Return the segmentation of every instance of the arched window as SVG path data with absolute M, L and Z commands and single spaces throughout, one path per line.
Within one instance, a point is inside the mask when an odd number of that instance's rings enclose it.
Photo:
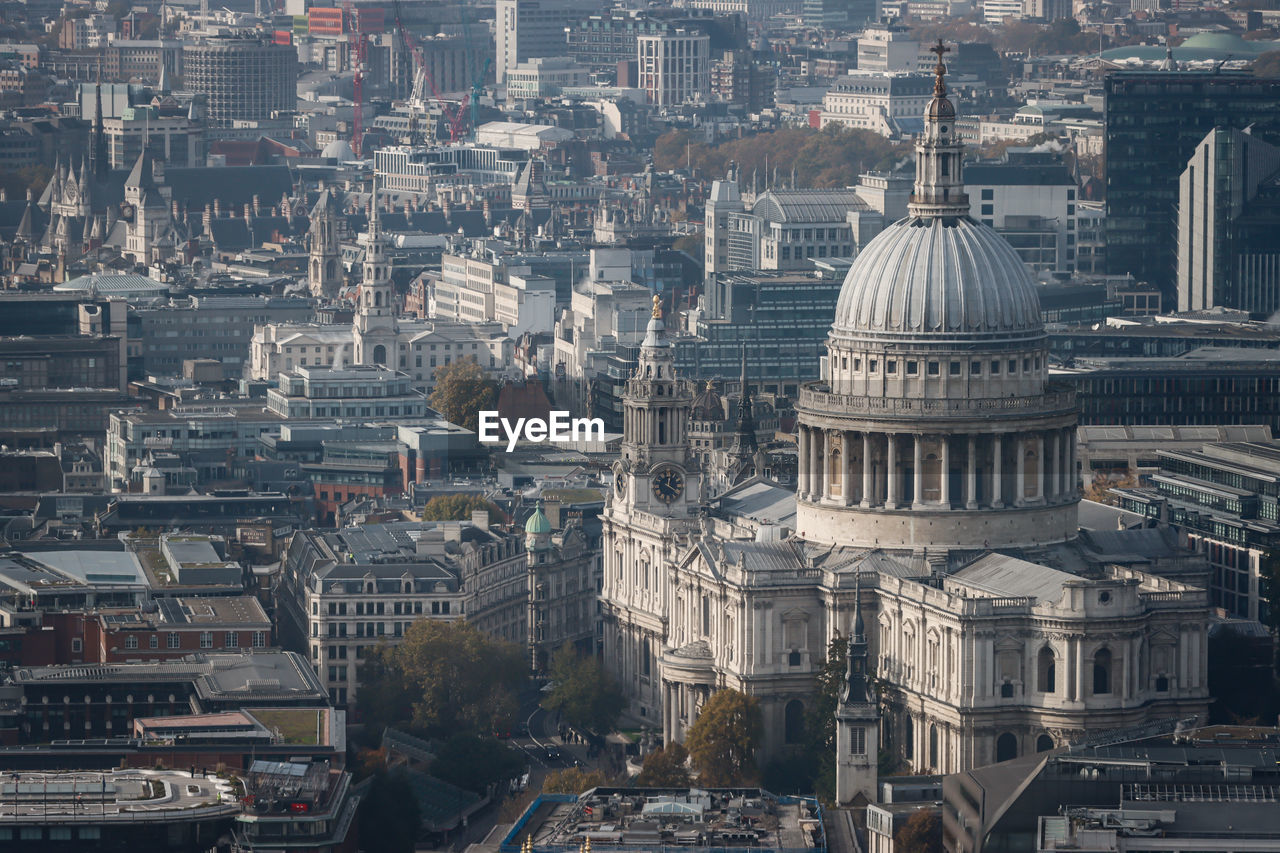
M 380 291 L 374 294 L 374 303 L 375 307 L 382 307 L 382 295 Z
M 910 715 L 907 715 L 904 722 L 904 753 L 908 762 L 913 761 L 914 751 L 914 722 Z
M 1018 751 L 1017 738 L 1013 733 L 1005 732 L 999 736 L 996 742 L 996 762 L 1003 762 L 1017 757 Z
M 1038 691 L 1050 694 L 1056 692 L 1056 663 L 1054 653 L 1050 647 L 1044 646 L 1038 654 Z
M 937 770 L 939 766 L 939 737 L 936 725 L 931 724 L 929 728 L 929 764 L 932 769 Z
M 384 345 L 378 344 L 380 345 L 375 346 L 373 353 L 373 361 L 377 364 L 385 365 L 387 360 L 386 349 Z
M 641 670 L 644 677 L 649 677 L 651 674 L 651 662 L 650 643 L 648 637 L 642 641 L 641 648 Z
M 1112 654 L 1107 648 L 1101 648 L 1094 654 L 1093 675 L 1093 694 L 1098 695 L 1104 695 L 1112 693 Z
M 1051 750 L 1054 748 L 1054 742 L 1052 737 L 1047 734 L 1042 734 L 1037 737 L 1036 744 L 1036 752 L 1043 752 Z
M 838 446 L 831 450 L 828 459 L 828 494 L 835 497 L 842 496 L 843 476 L 843 462 L 841 450 Z
M 1014 694 L 1013 686 L 1011 682 L 1006 680 L 1002 684 L 1000 689 L 1001 697 L 1004 698 L 1012 698 Z
M 804 706 L 800 700 L 790 700 L 784 708 L 784 739 L 786 744 L 798 744 L 804 741 Z

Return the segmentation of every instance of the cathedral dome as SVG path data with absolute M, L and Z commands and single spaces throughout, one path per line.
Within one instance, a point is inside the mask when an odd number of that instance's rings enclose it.
M 894 224 L 868 243 L 851 266 L 839 296 L 832 331 L 832 338 L 912 334 L 1042 333 L 1043 326 L 1035 286 L 1023 261 L 1006 241 L 993 230 L 964 216 L 952 217 L 911 217 Z
M 693 420 L 714 421 L 725 421 L 725 413 L 721 397 L 716 392 L 711 382 L 707 382 L 705 388 L 693 399 L 692 416 Z

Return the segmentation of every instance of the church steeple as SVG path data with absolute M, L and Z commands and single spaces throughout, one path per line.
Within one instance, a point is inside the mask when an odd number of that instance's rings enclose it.
M 733 456 L 749 457 L 755 454 L 759 449 L 756 433 L 753 403 L 748 383 L 746 342 L 744 341 L 741 346 L 740 386 L 741 390 L 738 406 L 738 416 L 735 436 L 730 452 Z
M 837 733 L 836 742 L 836 797 L 838 805 L 847 805 L 860 798 L 871 803 L 877 799 L 880 716 L 878 695 L 869 680 L 869 657 L 861 608 L 861 581 L 855 576 L 854 603 L 854 619 L 849 641 L 845 678 L 839 705 L 836 712 Z
M 962 177 L 963 146 L 956 133 L 956 115 L 954 106 L 949 98 L 945 81 L 946 67 L 942 58 L 950 49 L 940 40 L 930 51 L 939 57 L 935 68 L 935 83 L 933 96 L 925 112 L 923 133 L 916 139 L 916 178 L 908 209 L 909 215 L 916 218 L 953 217 L 968 216 L 969 204 Z
M 856 579 L 854 599 L 855 603 L 854 623 L 848 644 L 845 681 L 841 696 L 841 703 L 845 705 L 870 703 L 874 701 L 868 681 L 868 652 L 861 606 L 860 580 Z

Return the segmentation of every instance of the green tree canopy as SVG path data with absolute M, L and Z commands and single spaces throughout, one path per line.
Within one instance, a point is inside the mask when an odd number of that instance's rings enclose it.
M 930 807 L 924 807 L 913 813 L 899 829 L 894 838 L 894 849 L 896 853 L 943 853 L 943 828 L 940 810 Z
M 360 803 L 358 816 L 361 838 L 378 840 L 377 849 L 389 853 L 412 853 L 421 827 L 421 818 L 417 799 L 407 774 L 403 767 L 391 771 L 381 770 L 374 774 L 366 795 Z
M 608 785 L 610 780 L 604 772 L 598 769 L 588 770 L 578 767 L 571 767 L 547 773 L 542 790 L 546 793 L 578 794 L 589 789 Z
M 427 521 L 458 520 L 470 520 L 473 510 L 484 510 L 489 512 L 491 521 L 499 521 L 502 517 L 501 511 L 493 504 L 481 496 L 477 495 L 454 494 L 452 495 L 439 495 L 430 499 L 425 505 L 422 512 L 422 520 Z
M 517 707 L 516 696 L 525 679 L 527 670 L 523 652 L 515 645 L 490 639 L 470 623 L 462 621 L 447 622 L 436 619 L 419 619 L 410 625 L 400 645 L 376 647 L 361 669 L 360 707 L 372 722 L 405 725 L 428 736 L 445 737 L 460 733 L 487 735 L 510 724 Z
M 431 765 L 431 775 L 459 787 L 485 796 L 492 785 L 509 781 L 522 775 L 527 767 L 527 761 L 521 753 L 493 737 L 468 734 L 459 734 L 451 737 L 439 748 Z
M 686 737 L 686 746 L 700 785 L 711 787 L 729 787 L 755 784 L 758 779 L 755 758 L 762 731 L 762 716 L 758 700 L 732 689 L 716 691 L 707 701 Z
M 482 410 L 492 410 L 495 405 L 497 392 L 495 383 L 486 376 L 474 357 L 467 356 L 436 371 L 436 386 L 430 396 L 431 405 L 450 422 L 473 431 L 478 429 L 478 413 Z
M 641 787 L 685 788 L 690 786 L 691 778 L 686 764 L 688 753 L 684 745 L 678 742 L 674 742 L 649 754 L 644 760 L 641 772 L 636 780 L 636 784 Z
M 571 645 L 567 644 L 552 656 L 549 674 L 554 686 L 543 702 L 544 707 L 559 712 L 563 720 L 576 728 L 604 735 L 612 730 L 621 712 L 625 702 L 620 690 L 594 657 L 579 655 Z

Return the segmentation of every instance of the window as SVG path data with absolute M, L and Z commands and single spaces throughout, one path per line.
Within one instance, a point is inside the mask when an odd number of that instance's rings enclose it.
M 157 634 L 153 633 L 148 637 L 148 647 L 151 649 L 158 649 L 159 645 L 159 638 Z
M 849 741 L 850 745 L 849 754 L 857 756 L 865 755 L 867 750 L 866 743 L 866 728 L 854 726 L 849 729 Z
M 1041 734 L 1036 741 L 1036 752 L 1042 752 L 1049 751 L 1054 748 L 1054 742 L 1052 737 L 1047 734 Z
M 133 634 L 129 634 L 125 640 L 125 648 L 131 650 L 139 648 L 139 644 L 137 636 Z
M 981 207 L 981 212 L 980 210 L 982 216 L 993 216 L 993 204 L 982 204 Z
M 174 631 L 167 634 L 166 645 L 168 649 L 176 649 L 180 648 L 180 635 Z
M 225 636 L 225 648 L 238 648 L 238 636 L 237 632 L 227 632 Z
M 961 366 L 960 362 L 953 361 L 949 363 L 949 375 L 957 377 L 961 375 Z
M 205 649 L 213 648 L 213 637 L 212 632 L 201 632 L 200 639 L 200 648 Z M 333 628 L 332 624 L 330 627 Z
M 1002 762 L 1016 758 L 1018 753 L 1016 736 L 1008 731 L 999 736 L 996 743 L 996 762 Z
M 1037 661 L 1038 679 L 1038 691 L 1044 693 L 1051 694 L 1056 691 L 1056 663 L 1053 651 L 1047 646 L 1040 650 Z
M 789 666 L 800 666 L 802 662 L 802 654 L 798 651 L 792 650 L 789 654 Z
M 1104 648 L 1097 651 L 1094 656 L 1093 675 L 1093 695 L 1106 695 L 1111 693 L 1112 655 L 1108 649 Z
M 897 371 L 898 363 L 896 360 L 887 360 L 885 366 L 885 371 L 887 375 L 896 375 Z
M 976 360 L 971 362 L 970 370 L 970 374 L 976 376 L 981 374 L 981 362 Z
M 994 190 L 990 188 L 985 188 L 981 190 L 981 201 L 989 201 L 993 200 L 994 196 Z
M 874 359 L 869 359 L 868 364 L 868 368 L 870 373 L 875 375 L 878 371 L 878 360 Z
M 83 643 L 81 638 L 72 638 L 72 652 L 78 654 L 82 652 Z
M 927 371 L 929 376 L 940 376 L 940 364 L 936 361 L 930 361 L 927 365 Z
M 803 703 L 797 699 L 793 699 L 786 704 L 784 711 L 784 739 L 786 744 L 798 744 L 803 742 L 805 727 Z
M 908 376 L 914 376 L 918 375 L 918 362 L 914 360 L 908 360 L 906 363 L 906 372 Z
M 1006 680 L 1001 684 L 1001 698 L 1012 698 L 1014 694 L 1014 689 L 1012 683 Z
M 1169 678 L 1163 675 L 1158 677 L 1155 682 L 1155 690 L 1158 692 L 1168 692 L 1169 688 Z
M 1016 374 L 1017 370 L 1017 359 L 1008 359 L 1008 374 Z
M 990 367 L 990 371 L 992 375 L 1000 375 L 1000 370 L 1001 364 L 999 360 L 992 360 Z

